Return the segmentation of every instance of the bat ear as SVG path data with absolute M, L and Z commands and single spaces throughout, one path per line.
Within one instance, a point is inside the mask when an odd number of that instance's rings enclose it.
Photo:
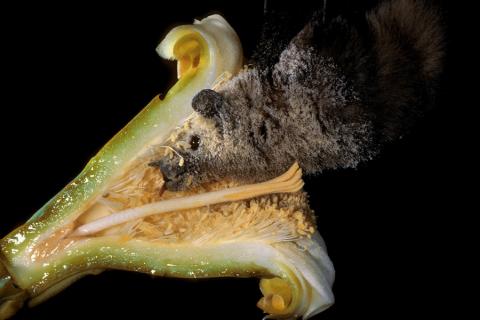
M 207 118 L 212 118 L 218 114 L 224 103 L 224 99 L 220 94 L 213 90 L 208 89 L 204 89 L 195 95 L 192 101 L 192 108 L 197 112 L 203 116 Z

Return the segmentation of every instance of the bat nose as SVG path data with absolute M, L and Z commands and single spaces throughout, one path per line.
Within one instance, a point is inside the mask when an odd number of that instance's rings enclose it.
M 173 191 L 177 191 L 181 190 L 185 187 L 187 170 L 187 163 L 184 163 L 184 157 L 182 156 L 180 158 L 173 156 L 175 157 L 170 158 L 167 156 L 151 163 L 149 165 L 159 168 L 162 174 L 165 183 L 165 187 L 169 190 Z
M 163 175 L 166 182 L 176 179 L 186 171 L 185 165 L 180 166 L 178 159 L 176 159 L 162 158 L 162 159 L 158 161 L 158 165 Z

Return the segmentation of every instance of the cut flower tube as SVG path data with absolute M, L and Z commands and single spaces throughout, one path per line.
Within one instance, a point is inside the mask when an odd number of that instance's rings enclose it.
M 36 213 L 24 224 L 0 240 L 0 320 L 11 316 L 25 303 L 34 306 L 52 297 L 85 275 L 96 274 L 108 269 L 118 269 L 179 278 L 242 277 L 259 277 L 262 296 L 257 305 L 272 318 L 309 318 L 333 304 L 332 286 L 334 277 L 334 270 L 316 226 L 315 218 L 302 187 L 301 170 L 296 162 L 282 175 L 274 179 L 249 185 L 240 185 L 235 181 L 217 181 L 180 192 L 165 191 L 162 172 L 148 164 L 163 154 L 163 143 L 175 128 L 182 125 L 193 113 L 190 103 L 195 94 L 204 88 L 215 88 L 225 75 L 236 75 L 242 68 L 242 49 L 236 33 L 220 15 L 212 15 L 191 25 L 177 27 L 170 31 L 157 49 L 161 57 L 178 60 L 178 81 L 162 100 L 157 97 L 102 148 L 79 175 Z

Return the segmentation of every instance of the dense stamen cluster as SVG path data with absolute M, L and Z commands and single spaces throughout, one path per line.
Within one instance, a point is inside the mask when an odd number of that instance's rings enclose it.
M 188 242 L 198 244 L 221 241 L 234 241 L 260 239 L 270 242 L 287 241 L 302 237 L 310 236 L 315 231 L 315 223 L 313 214 L 309 208 L 305 193 L 300 192 L 292 194 L 282 194 L 268 195 L 247 200 L 232 202 L 159 215 L 153 215 L 139 221 L 128 230 L 128 234 L 132 237 L 151 241 L 158 241 L 176 244 Z M 162 198 L 178 197 L 178 193 L 174 195 L 170 192 L 165 192 Z M 211 189 L 221 189 L 222 184 L 218 183 Z

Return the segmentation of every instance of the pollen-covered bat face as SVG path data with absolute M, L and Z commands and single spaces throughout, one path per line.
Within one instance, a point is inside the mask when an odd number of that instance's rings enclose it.
M 271 93 L 262 91 L 271 89 L 261 88 L 258 75 L 255 70 L 245 70 L 236 77 L 216 91 L 208 89 L 200 91 L 192 100 L 192 107 L 196 112 L 187 122 L 184 127 L 178 129 L 171 137 L 169 147 L 170 156 L 150 164 L 159 167 L 163 172 L 167 190 L 184 190 L 202 183 L 231 178 L 246 182 L 260 181 L 271 178 L 287 168 L 294 159 L 292 154 L 284 152 L 284 130 L 295 129 L 288 125 L 284 126 L 285 121 L 285 113 L 267 109 Z
M 160 168 L 163 174 L 165 182 L 165 186 L 170 190 L 183 190 L 213 178 L 201 173 L 209 172 L 210 167 L 214 164 L 215 160 L 225 155 L 219 154 L 215 154 L 215 146 L 220 146 L 225 145 L 225 133 L 223 129 L 228 123 L 222 119 L 220 110 L 224 109 L 225 102 L 221 95 L 212 90 L 206 89 L 199 92 L 192 100 L 192 107 L 197 113 L 192 115 L 182 127 L 177 129 L 169 138 L 169 145 L 166 149 L 167 156 L 157 161 L 152 162 L 151 165 Z M 224 148 L 221 152 L 225 153 L 228 149 Z
M 192 107 L 196 112 L 184 125 L 173 133 L 169 140 L 170 144 L 166 150 L 167 156 L 150 164 L 159 167 L 163 173 L 166 187 L 170 190 L 183 190 L 189 187 L 193 187 L 206 182 L 217 181 L 230 172 L 235 164 L 234 159 L 238 162 L 242 161 L 242 155 L 251 155 L 255 151 L 250 148 L 247 142 L 247 137 L 242 136 L 244 130 L 238 130 L 239 122 L 243 119 L 234 119 L 230 105 L 221 93 L 208 89 L 199 92 L 192 100 Z

